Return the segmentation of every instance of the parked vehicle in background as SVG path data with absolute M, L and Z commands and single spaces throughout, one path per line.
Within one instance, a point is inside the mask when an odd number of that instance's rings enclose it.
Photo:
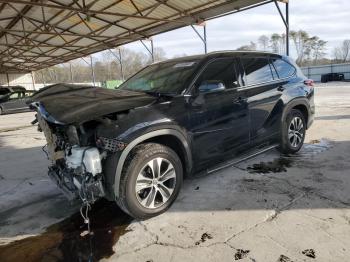
M 49 175 L 68 197 L 79 197 L 85 202 L 92 202 L 101 197 L 117 202 L 124 211 L 136 218 L 145 218 L 157 215 L 165 211 L 175 200 L 180 190 L 184 177 L 199 172 L 213 172 L 228 165 L 233 157 L 246 157 L 277 147 L 284 153 L 295 153 L 303 146 L 306 129 L 312 124 L 314 116 L 314 96 L 313 81 L 306 78 L 296 64 L 288 57 L 275 54 L 255 52 L 217 52 L 208 54 L 174 59 L 147 66 L 126 81 L 116 91 L 100 88 L 77 87 L 73 88 L 69 85 L 56 85 L 31 97 L 32 106 L 36 108 L 39 130 L 43 131 L 47 140 L 47 150 L 51 163 Z
M 345 77 L 344 79 L 344 74 L 340 73 L 327 73 L 329 74 L 325 74 L 321 75 L 321 82 L 324 83 L 331 81 L 344 81 Z
M 12 91 L 0 96 L 0 116 L 1 114 L 14 113 L 19 112 L 30 111 L 30 109 L 26 102 L 29 97 L 34 94 L 35 91 L 29 90 L 23 90 L 19 87 L 18 91 Z M 15 89 L 12 90 L 16 90 L 16 87 Z
M 24 87 L 20 86 L 0 86 L 0 97 L 9 93 L 17 91 L 26 91 L 26 89 Z

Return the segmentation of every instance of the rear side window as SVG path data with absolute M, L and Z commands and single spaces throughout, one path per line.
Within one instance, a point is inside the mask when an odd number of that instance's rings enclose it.
M 18 92 L 14 93 L 12 93 L 9 97 L 10 100 L 14 99 L 18 99 L 20 97 L 20 93 Z
M 241 58 L 241 62 L 243 67 L 243 72 L 244 74 L 243 79 L 245 83 L 245 85 L 252 85 L 271 81 L 274 79 L 273 78 L 269 62 L 267 58 Z
M 272 59 L 272 61 L 273 65 L 277 72 L 278 76 L 280 79 L 289 77 L 290 76 L 294 74 L 296 70 L 292 65 L 285 61 L 281 59 Z

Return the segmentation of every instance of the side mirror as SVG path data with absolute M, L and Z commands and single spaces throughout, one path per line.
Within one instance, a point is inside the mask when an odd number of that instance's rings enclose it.
M 224 91 L 225 90 L 225 86 L 224 83 L 218 80 L 207 80 L 202 82 L 198 89 L 200 93 L 211 93 L 220 91 Z

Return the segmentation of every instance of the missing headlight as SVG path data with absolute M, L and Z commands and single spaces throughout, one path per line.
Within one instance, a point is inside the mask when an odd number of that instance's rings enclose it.
M 109 152 L 115 153 L 116 152 L 124 150 L 127 145 L 127 144 L 115 138 L 110 139 L 112 138 L 99 137 L 96 142 L 96 145 L 100 148 Z

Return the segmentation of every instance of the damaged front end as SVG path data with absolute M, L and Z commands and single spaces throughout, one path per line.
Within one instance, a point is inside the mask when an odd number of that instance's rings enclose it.
M 92 203 L 102 197 L 106 197 L 106 187 L 108 187 L 105 180 L 103 166 L 104 159 L 109 155 L 125 148 L 125 144 L 121 141 L 100 136 L 97 134 L 98 130 L 107 129 L 106 124 L 117 128 L 115 121 L 102 118 L 78 125 L 71 124 L 66 125 L 57 121 L 45 111 L 44 107 L 38 103 L 32 105 L 37 111 L 36 118 L 38 125 L 38 129 L 43 132 L 47 141 L 47 145 L 43 149 L 51 163 L 48 173 L 49 177 L 51 178 L 70 200 L 77 198 L 81 198 L 84 203 Z

